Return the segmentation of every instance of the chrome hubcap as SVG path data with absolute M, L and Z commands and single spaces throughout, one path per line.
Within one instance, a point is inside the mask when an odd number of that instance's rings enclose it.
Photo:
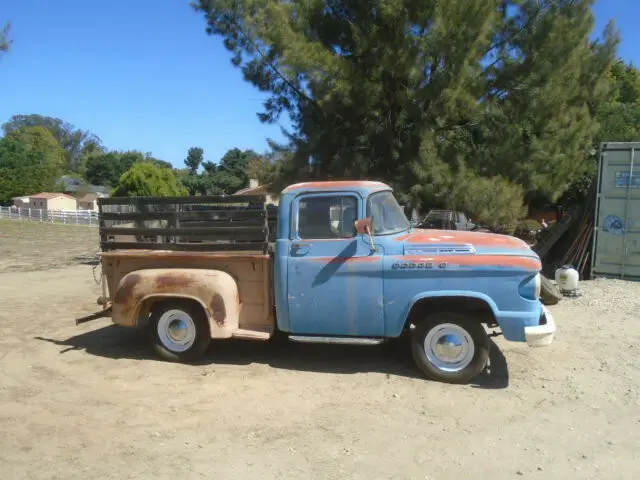
M 192 318 L 184 311 L 175 309 L 176 310 L 169 310 L 163 313 L 158 322 L 157 331 L 159 338 L 164 347 L 173 352 L 183 352 L 187 350 L 194 344 L 196 336 L 196 331 L 195 324 Z
M 472 338 L 468 332 L 460 326 L 448 323 L 444 323 L 433 327 L 428 333 L 424 342 L 424 348 L 426 356 L 430 363 L 437 369 L 447 372 L 456 372 L 461 370 L 468 366 L 474 357 L 475 349 Z
M 178 319 L 172 321 L 168 327 L 168 334 L 171 340 L 178 343 L 184 341 L 187 335 L 187 324 L 182 320 Z
M 435 348 L 435 354 L 440 358 L 450 362 L 454 361 L 460 356 L 463 351 L 463 346 L 461 340 L 456 335 L 444 335 L 438 339 Z

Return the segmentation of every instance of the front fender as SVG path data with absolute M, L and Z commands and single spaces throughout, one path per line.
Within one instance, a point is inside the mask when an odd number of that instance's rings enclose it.
M 112 314 L 113 323 L 124 326 L 137 326 L 138 318 L 148 313 L 154 301 L 167 298 L 177 298 L 188 299 L 198 302 L 202 307 L 209 321 L 212 338 L 228 338 L 238 327 L 240 306 L 237 283 L 228 273 L 216 270 L 168 268 L 170 269 L 143 269 L 128 273 L 119 282 L 113 299 Z
M 449 297 L 470 298 L 481 300 L 487 304 L 495 317 L 498 317 L 499 309 L 493 300 L 487 295 L 483 293 L 473 291 L 457 290 L 444 290 L 440 291 L 435 291 L 421 292 L 410 299 L 405 308 L 399 320 L 396 325 L 390 325 L 389 337 L 395 337 L 401 334 L 406 324 L 412 309 L 417 303 L 426 299 L 433 299 Z

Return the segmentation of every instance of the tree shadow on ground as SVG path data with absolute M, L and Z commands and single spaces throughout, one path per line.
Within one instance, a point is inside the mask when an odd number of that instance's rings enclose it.
M 367 372 L 377 372 L 389 375 L 420 379 L 424 378 L 416 367 L 411 354 L 409 338 L 397 339 L 379 346 L 362 346 L 319 344 L 303 344 L 288 341 L 285 336 L 278 336 L 267 342 L 236 340 L 213 340 L 204 358 L 192 365 L 249 365 L 255 363 L 266 365 L 278 369 L 320 373 L 351 374 Z M 34 339 L 52 343 L 61 347 L 61 354 L 74 350 L 83 350 L 92 355 L 112 359 L 126 358 L 135 360 L 160 361 L 150 350 L 142 331 L 110 325 L 92 331 L 79 334 L 64 340 L 40 337 Z M 491 339 L 490 367 L 470 383 L 472 388 L 497 389 L 506 388 L 509 384 L 509 377 L 506 359 L 495 343 Z

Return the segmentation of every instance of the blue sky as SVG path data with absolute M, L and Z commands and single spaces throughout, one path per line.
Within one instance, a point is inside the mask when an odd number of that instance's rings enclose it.
M 265 96 L 242 79 L 242 73 L 232 66 L 219 38 L 206 35 L 204 17 L 192 10 L 188 0 L 109 0 L 101 2 L 90 0 L 1 0 L 0 24 L 7 20 L 12 22 L 12 51 L 0 60 L 0 124 L 17 113 L 35 113 L 57 117 L 97 134 L 109 149 L 137 149 L 181 167 L 189 146 L 202 146 L 207 160 L 217 161 L 230 148 L 251 148 L 259 152 L 266 150 L 266 137 L 282 139 L 279 127 L 261 124 L 256 115 Z M 610 18 L 614 18 L 623 36 L 619 55 L 640 65 L 640 30 L 636 27 L 640 14 L 640 0 L 598 0 L 595 9 L 597 23 L 595 33 L 599 33 Z

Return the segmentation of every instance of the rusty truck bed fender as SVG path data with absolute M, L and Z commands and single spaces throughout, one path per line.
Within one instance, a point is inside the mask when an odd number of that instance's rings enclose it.
M 193 300 L 202 306 L 209 321 L 212 338 L 228 338 L 238 328 L 240 305 L 237 283 L 232 276 L 225 272 L 214 270 L 169 268 L 167 269 L 146 269 L 133 271 L 122 277 L 113 296 L 112 315 L 113 323 L 124 326 L 136 326 L 139 319 L 147 315 L 156 301 L 171 298 L 180 298 Z

